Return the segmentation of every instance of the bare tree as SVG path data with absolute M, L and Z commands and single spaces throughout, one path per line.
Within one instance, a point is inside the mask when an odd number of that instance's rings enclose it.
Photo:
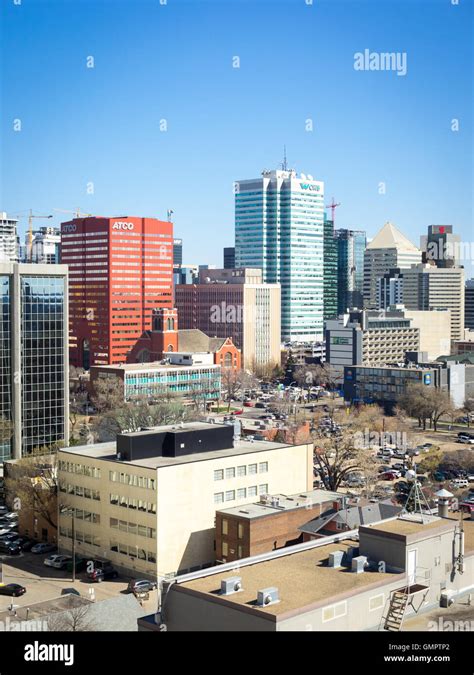
M 420 383 L 416 383 L 407 386 L 405 393 L 401 396 L 398 402 L 399 406 L 409 415 L 418 419 L 419 426 L 426 430 L 426 419 L 432 424 L 436 433 L 439 420 L 446 415 L 452 416 L 454 414 L 454 407 L 449 395 L 446 391 L 433 387 L 429 387 Z
M 29 455 L 9 464 L 5 480 L 5 487 L 8 501 L 15 499 L 20 511 L 28 511 L 38 514 L 53 528 L 57 530 L 57 495 L 58 487 L 57 452 L 51 452 L 51 448 L 38 448 Z M 44 449 L 48 454 L 42 453 Z
M 93 381 L 91 397 L 93 403 L 99 414 L 107 413 L 120 407 L 124 401 L 124 384 L 122 380 L 115 375 L 104 377 L 98 377 Z
M 48 617 L 47 622 L 48 630 L 52 632 L 90 632 L 96 630 L 94 623 L 90 615 L 91 603 L 73 606 L 65 611 L 56 612 Z

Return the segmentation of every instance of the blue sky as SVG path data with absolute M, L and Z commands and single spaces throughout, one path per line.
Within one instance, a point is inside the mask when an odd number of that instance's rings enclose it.
M 21 5 L 3 0 L 2 61 L 3 108 L 2 117 L 3 153 L 0 208 L 16 214 L 32 207 L 37 213 L 55 213 L 54 223 L 69 218 L 52 210 L 77 208 L 100 215 L 146 215 L 166 219 L 167 208 L 174 209 L 175 235 L 184 238 L 184 262 L 222 264 L 222 247 L 234 244 L 233 180 L 259 176 L 262 168 L 277 168 L 286 143 L 289 165 L 325 182 L 327 204 L 333 195 L 341 204 L 336 215 L 336 226 L 363 228 L 372 236 L 389 219 L 417 244 L 429 224 L 453 224 L 466 241 L 474 240 L 472 190 L 472 3 L 465 0 L 454 6 L 450 0 L 315 0 L 308 6 L 305 0 L 168 0 L 164 6 L 155 0 L 22 0 Z M 404 52 L 407 56 L 407 76 L 391 71 L 362 72 L 354 70 L 354 52 Z M 459 131 L 451 131 L 451 119 L 459 119 Z M 13 131 L 14 119 L 21 119 L 21 131 Z M 94 68 L 86 68 L 87 56 L 94 57 Z M 312 119 L 313 132 L 304 130 L 307 119 Z M 240 68 L 232 68 L 234 56 L 240 58 Z M 386 184 L 386 194 L 378 194 L 381 181 Z M 91 181 L 95 194 L 86 193 Z M 168 130 L 159 131 L 164 118 Z

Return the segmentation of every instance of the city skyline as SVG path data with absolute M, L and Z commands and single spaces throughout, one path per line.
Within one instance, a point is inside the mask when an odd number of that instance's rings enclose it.
M 469 69 L 457 67 L 471 59 L 467 28 L 472 7 L 441 2 L 386 2 L 300 3 L 199 3 L 91 2 L 78 6 L 51 1 L 38 6 L 12 5 L 5 9 L 5 51 L 15 48 L 16 58 L 6 62 L 4 84 L 10 90 L 4 106 L 3 127 L 4 138 L 3 207 L 11 215 L 31 209 L 54 215 L 53 225 L 71 218 L 52 209 L 80 209 L 95 215 L 138 215 L 165 219 L 168 208 L 173 210 L 174 235 L 184 239 L 184 262 L 220 264 L 223 247 L 234 245 L 233 182 L 279 165 L 286 145 L 289 166 L 324 181 L 328 204 L 333 194 L 341 205 L 336 212 L 336 228 L 365 229 L 370 239 L 389 219 L 417 245 L 430 224 L 450 223 L 463 240 L 470 240 L 472 219 L 470 152 L 471 116 Z M 356 69 L 355 54 L 365 54 L 365 50 L 405 54 L 407 72 L 369 72 Z M 124 34 L 126 49 L 106 36 Z M 276 44 L 279 51 L 278 68 L 271 68 Z M 20 217 L 20 234 L 24 234 L 26 217 Z M 466 261 L 467 277 L 473 274 L 472 262 Z M 207 235 L 196 239 L 196 230 Z M 282 97 L 280 83 L 287 83 Z

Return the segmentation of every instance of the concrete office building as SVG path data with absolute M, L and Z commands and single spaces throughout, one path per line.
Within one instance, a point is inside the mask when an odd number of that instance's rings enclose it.
M 233 269 L 236 267 L 235 262 L 235 247 L 225 247 L 223 250 L 223 269 Z
M 173 261 L 173 224 L 155 219 L 125 216 L 116 218 L 98 217 L 77 218 L 61 225 L 61 261 L 69 265 L 70 285 L 70 355 L 72 364 L 87 369 L 92 365 L 100 365 L 123 363 L 139 337 L 149 327 L 153 310 L 158 307 L 172 307 L 173 299 L 172 277 Z
M 458 518 L 409 514 L 344 533 L 241 560 L 238 569 L 231 563 L 165 581 L 161 598 L 160 612 L 138 620 L 139 631 L 163 631 L 163 623 L 168 631 L 250 631 L 254 632 L 309 631 L 315 632 L 338 631 L 387 630 L 398 631 L 409 617 L 443 606 L 474 591 L 474 520 L 465 520 L 463 542 Z
M 72 516 L 75 516 L 76 553 L 80 555 L 107 558 L 119 569 L 135 577 L 147 576 L 153 579 L 181 571 L 198 569 L 215 564 L 215 515 L 221 505 L 236 506 L 260 495 L 270 493 L 293 494 L 311 489 L 313 480 L 313 444 L 293 445 L 263 441 L 253 442 L 234 438 L 234 426 L 194 422 L 182 425 L 162 427 L 147 431 L 118 435 L 117 442 L 66 448 L 59 452 L 59 493 L 61 501 L 68 510 L 59 515 L 59 547 L 62 552 L 72 551 Z
M 372 309 L 377 309 L 377 280 L 395 268 L 403 270 L 421 262 L 421 251 L 412 244 L 393 224 L 387 222 L 367 246 L 364 256 L 364 283 L 363 290 L 365 307 Z
M 422 310 L 426 311 L 448 309 L 451 313 L 451 340 L 459 340 L 463 338 L 464 330 L 464 296 L 465 286 L 464 269 L 460 267 L 448 267 L 442 268 L 429 264 L 419 263 L 404 272 L 403 289 L 404 305 L 409 310 Z
M 212 337 L 230 337 L 237 348 L 241 349 L 244 368 L 250 368 L 280 363 L 280 306 L 281 290 L 279 284 L 263 284 L 261 269 L 243 268 L 229 270 L 207 269 L 200 272 L 199 283 L 191 285 L 179 285 L 175 287 L 175 300 L 181 328 L 186 329 L 197 328 Z
M 464 327 L 469 330 L 474 331 L 474 279 L 466 280 L 465 289 L 465 314 Z
M 451 312 L 447 309 L 435 309 L 428 311 L 411 310 L 404 308 L 403 311 L 405 317 L 410 320 L 413 327 L 419 329 L 419 351 L 425 353 L 428 361 L 433 361 L 442 355 L 449 354 L 451 349 Z
M 18 220 L 8 216 L 6 212 L 0 212 L 0 263 L 11 262 L 18 262 L 17 228 Z
M 31 250 L 31 262 L 45 264 L 58 264 L 60 256 L 60 245 L 61 237 L 59 228 L 51 227 L 41 227 L 38 231 L 34 232 Z
M 264 283 L 281 284 L 281 341 L 315 341 L 322 339 L 324 300 L 323 265 L 324 254 L 323 233 L 324 207 L 324 183 L 302 173 L 299 177 L 295 170 L 264 170 L 260 178 L 237 181 L 235 193 L 235 245 L 236 267 L 262 268 Z
M 404 362 L 406 351 L 418 351 L 420 342 L 420 330 L 413 325 L 413 321 L 404 314 L 403 309 L 394 309 L 381 312 L 373 310 L 354 310 L 342 315 L 338 319 L 330 320 L 325 323 L 326 329 L 326 360 L 332 367 L 341 370 L 345 366 L 357 364 L 384 364 L 388 362 Z
M 364 258 L 367 243 L 365 231 L 344 229 L 339 229 L 335 232 L 337 240 L 337 263 L 338 267 L 337 280 L 338 306 L 338 314 L 342 314 L 350 308 L 363 308 Z
M 393 269 L 377 279 L 377 307 L 380 309 L 386 309 L 393 305 L 403 304 L 403 275 L 400 269 Z
M 428 235 L 424 235 L 420 237 L 420 246 L 423 255 L 422 262 L 430 262 L 438 267 L 444 268 L 449 267 L 457 267 L 460 263 L 460 248 L 461 240 L 459 235 L 453 234 L 453 225 L 432 225 L 428 227 Z
M 68 398 L 69 394 L 68 373 L 68 271 L 66 266 L 13 263 L 0 263 L 0 288 L 1 302 L 0 337 L 0 416 L 12 423 L 12 438 L 0 442 L 0 461 L 12 458 L 18 459 L 35 448 L 69 440 Z

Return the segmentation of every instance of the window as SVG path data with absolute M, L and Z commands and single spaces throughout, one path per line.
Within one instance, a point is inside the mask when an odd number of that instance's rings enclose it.
M 238 557 L 241 558 L 243 557 L 243 549 L 241 545 L 239 545 L 238 548 Z
M 228 554 L 228 546 L 227 542 L 223 542 L 222 545 L 222 554 L 223 556 L 227 556 Z
M 227 535 L 228 533 L 228 521 L 227 519 L 223 519 L 222 522 L 222 533 L 223 535 Z
M 225 501 L 230 501 L 235 500 L 235 490 L 229 490 L 231 491 L 226 491 L 225 496 Z
M 243 524 L 239 523 L 238 526 L 238 539 L 243 539 L 244 529 Z
M 225 475 L 226 479 L 230 479 L 235 478 L 235 467 L 229 467 L 231 468 L 226 468 Z
M 241 499 L 246 498 L 246 488 L 239 488 L 237 491 L 237 499 Z
M 224 492 L 214 493 L 214 503 L 222 503 L 224 500 Z
M 330 621 L 343 616 L 347 614 L 347 604 L 345 600 L 343 602 L 324 608 L 322 614 L 322 621 L 325 622 Z
M 249 468 L 249 475 L 253 475 L 257 474 L 257 465 L 256 463 L 254 464 L 250 464 L 248 468 Z
M 263 495 L 268 494 L 268 484 L 263 484 L 259 485 L 259 495 Z
M 248 495 L 249 497 L 253 497 L 257 496 L 257 486 L 252 486 L 248 488 Z
M 224 476 L 224 473 L 222 469 L 220 469 L 214 471 L 214 480 L 223 480 Z
M 264 473 L 268 472 L 268 462 L 261 462 L 259 465 L 259 471 L 260 473 Z
M 237 467 L 237 476 L 240 477 L 246 476 L 247 471 L 245 465 L 242 465 Z
M 380 608 L 384 606 L 385 601 L 385 597 L 384 594 L 380 594 L 369 598 L 369 611 L 373 611 Z

